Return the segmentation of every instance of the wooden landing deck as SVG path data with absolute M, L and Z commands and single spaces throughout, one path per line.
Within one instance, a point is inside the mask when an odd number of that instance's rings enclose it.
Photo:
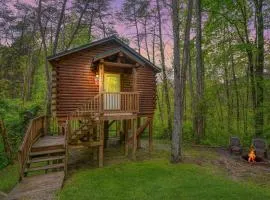
M 39 138 L 32 147 L 33 148 L 44 148 L 54 146 L 60 146 L 65 144 L 65 140 L 64 136 L 46 136 Z
M 133 119 L 137 118 L 137 114 L 131 113 L 120 113 L 115 112 L 111 113 L 104 113 L 104 115 L 102 117 L 103 120 L 116 120 L 129 119 Z
M 61 172 L 56 172 L 24 178 L 21 182 L 17 184 L 13 190 L 9 193 L 7 198 L 5 199 L 8 200 L 18 200 L 22 199 L 33 200 L 50 200 L 55 199 L 55 195 L 56 191 L 60 190 L 63 184 L 64 178 L 64 173 L 63 171 Z

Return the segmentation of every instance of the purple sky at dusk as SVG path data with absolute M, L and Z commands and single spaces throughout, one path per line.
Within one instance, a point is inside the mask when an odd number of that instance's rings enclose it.
M 164 23 L 163 28 L 163 29 L 165 48 L 165 55 L 168 62 L 167 64 L 169 65 L 171 64 L 172 46 L 172 38 L 170 21 L 168 20 Z M 127 37 L 131 42 L 130 46 L 131 45 L 134 49 L 136 46 L 134 42 L 134 38 L 132 37 L 134 32 L 135 31 L 130 28 L 127 28 L 125 25 L 120 23 L 116 20 L 115 21 L 115 28 L 119 35 L 122 36 Z M 120 9 L 122 4 L 124 0 L 112 0 L 112 13 L 114 13 Z M 28 3 L 33 5 L 37 5 L 37 0 L 9 0 L 15 2 L 17 2 L 16 1 Z M 267 41 L 267 43 L 270 39 L 270 29 L 266 30 L 265 31 L 265 38 Z M 72 1 L 73 0 L 68 0 L 68 6 L 70 6 Z M 143 51 L 145 50 L 142 50 L 142 53 L 145 57 L 146 53 Z
M 163 29 L 165 48 L 165 55 L 168 59 L 168 65 L 172 64 L 171 63 L 172 47 L 171 37 L 172 39 L 171 33 L 169 21 L 168 21 L 166 25 L 166 22 Z M 136 47 L 133 36 L 134 31 L 132 29 L 128 28 L 123 24 L 120 23 L 115 20 L 115 28 L 119 35 L 122 36 L 123 36 L 129 39 L 131 43 L 130 42 L 131 47 L 136 48 Z M 112 13 L 116 13 L 115 12 L 120 10 L 124 0 L 112 0 Z M 37 5 L 37 0 L 11 0 L 11 2 L 17 2 L 15 1 L 27 3 L 33 5 Z M 67 6 L 70 6 L 72 1 L 73 0 L 68 0 L 68 2 Z M 146 57 L 146 53 L 143 48 L 142 50 L 142 54 Z

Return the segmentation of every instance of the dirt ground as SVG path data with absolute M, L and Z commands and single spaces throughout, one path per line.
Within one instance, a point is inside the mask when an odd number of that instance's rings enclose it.
M 230 155 L 226 148 L 214 148 L 202 146 L 189 146 L 184 146 L 183 153 L 184 157 L 183 162 L 188 163 L 193 163 L 202 166 L 210 166 L 215 172 L 224 174 L 236 181 L 249 181 L 255 183 L 260 186 L 270 187 L 270 160 L 267 164 L 261 165 L 255 164 L 251 164 L 246 161 L 239 155 Z M 97 154 L 90 149 L 85 148 L 83 149 L 70 149 L 68 177 L 78 169 L 83 169 L 96 168 L 98 164 L 97 159 Z M 170 144 L 168 141 L 160 140 L 154 140 L 154 149 L 151 154 L 149 153 L 147 140 L 142 140 L 142 148 L 137 149 L 137 154 L 136 161 L 140 161 L 152 159 L 162 159 L 167 158 L 169 161 L 170 155 Z M 125 157 L 124 154 L 124 149 L 122 145 L 105 149 L 104 156 L 105 154 L 104 163 L 105 166 L 119 163 L 132 162 L 131 156 Z

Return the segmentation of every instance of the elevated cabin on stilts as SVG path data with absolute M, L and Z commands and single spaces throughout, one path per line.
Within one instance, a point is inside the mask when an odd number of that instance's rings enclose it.
M 30 165 L 33 159 L 48 161 L 48 166 L 43 169 L 46 170 L 61 166 L 66 172 L 67 158 L 67 148 L 74 146 L 87 146 L 98 150 L 99 166 L 103 166 L 104 148 L 113 140 L 117 142 L 123 142 L 125 145 L 125 155 L 128 155 L 129 145 L 132 145 L 132 156 L 135 157 L 137 148 L 140 146 L 140 137 L 143 131 L 148 127 L 149 129 L 149 149 L 151 152 L 152 144 L 152 134 L 153 116 L 155 108 L 156 98 L 156 74 L 161 71 L 159 68 L 139 54 L 115 36 L 111 36 L 80 47 L 65 51 L 49 57 L 48 60 L 52 66 L 52 114 L 58 125 L 58 136 L 48 136 L 45 120 L 49 119 L 45 117 L 38 120 L 39 126 L 33 127 L 37 130 L 31 131 L 25 138 L 20 150 L 21 178 L 31 169 Z M 61 148 L 66 151 L 58 155 L 57 150 L 60 146 L 60 140 L 64 142 Z M 110 135 L 109 131 L 112 126 L 116 127 L 115 136 Z M 47 156 L 40 158 L 38 156 L 40 151 Z M 33 137 L 29 135 L 38 130 L 39 131 Z M 49 143 L 56 145 L 53 148 Z M 58 161 L 62 159 L 63 163 Z M 48 145 L 41 145 L 45 143 Z

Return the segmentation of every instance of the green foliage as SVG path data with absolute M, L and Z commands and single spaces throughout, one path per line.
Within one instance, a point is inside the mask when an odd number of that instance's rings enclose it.
M 12 164 L 14 165 L 10 165 L 5 168 L 0 170 L 0 180 L 1 178 L 0 185 L 0 191 L 6 192 L 6 193 L 10 191 L 15 185 L 18 181 L 19 177 L 18 165 L 16 164 Z
M 30 103 L 23 105 L 22 101 L 18 99 L 1 99 L 0 102 L 0 115 L 4 121 L 9 141 L 12 147 L 13 152 L 13 156 L 15 156 L 17 152 L 18 147 L 20 143 L 28 123 L 30 119 L 36 116 L 41 110 L 40 104 Z M 2 138 L 0 138 L 0 162 L 1 160 L 0 169 L 7 165 L 9 162 L 3 150 Z
M 80 170 L 74 174 L 66 183 L 63 189 L 59 194 L 60 199 L 118 199 L 194 199 L 206 200 L 213 199 L 270 199 L 270 192 L 265 188 L 255 186 L 251 184 L 235 182 L 227 178 L 220 174 L 214 174 L 211 167 L 200 167 L 193 164 L 184 164 L 176 165 L 170 164 L 166 161 L 162 160 L 155 160 L 153 161 L 147 161 L 139 163 L 129 163 L 107 167 L 100 169 L 94 169 Z

